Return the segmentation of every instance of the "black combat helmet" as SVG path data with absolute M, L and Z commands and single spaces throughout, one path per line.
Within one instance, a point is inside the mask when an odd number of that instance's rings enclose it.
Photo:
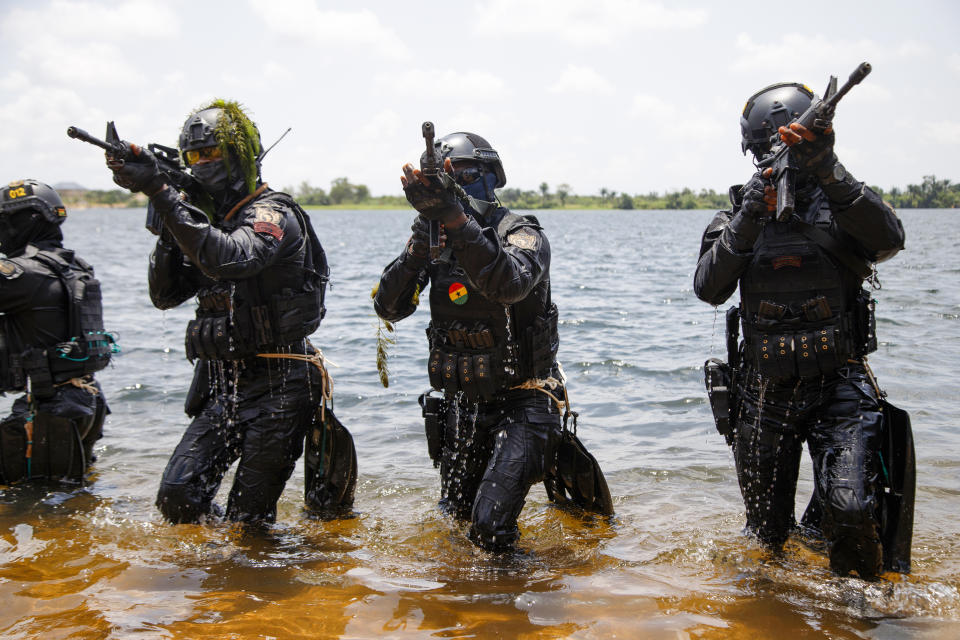
M 262 146 L 258 128 L 248 117 L 239 103 L 218 99 L 195 111 L 186 119 L 179 137 L 179 146 L 185 165 L 192 166 L 196 161 L 191 153 L 201 149 L 216 148 L 223 160 L 230 177 L 231 187 L 242 179 L 242 190 L 252 194 L 256 189 L 259 177 Z
M 805 85 L 798 83 L 778 83 L 766 87 L 755 93 L 747 100 L 740 119 L 742 134 L 742 150 L 744 155 L 748 149 L 758 158 L 769 151 L 771 143 L 779 128 L 787 125 L 806 111 L 813 101 L 815 94 Z
M 45 221 L 57 225 L 61 225 L 67 215 L 63 201 L 55 189 L 46 184 L 34 179 L 26 179 L 9 183 L 3 190 L 2 202 L 0 202 L 0 214 L 6 215 L 25 210 L 33 210 L 40 213 Z
M 491 168 L 496 177 L 495 188 L 500 188 L 506 185 L 505 173 L 498 154 L 485 139 L 475 134 L 467 132 L 455 132 L 437 139 L 435 143 L 438 151 L 443 159 L 449 158 L 453 161 L 463 161 L 468 160 L 478 162 L 482 165 Z

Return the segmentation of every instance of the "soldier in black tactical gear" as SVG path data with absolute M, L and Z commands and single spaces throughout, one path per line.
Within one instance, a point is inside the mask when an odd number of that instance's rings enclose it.
M 10 183 L 4 188 L 0 205 L 0 249 L 5 255 L 0 264 L 0 392 L 26 392 L 14 401 L 12 414 L 0 422 L 0 485 L 38 478 L 82 482 L 93 458 L 93 444 L 101 437 L 104 418 L 109 413 L 101 388 L 92 375 L 109 364 L 113 340 L 103 327 L 100 285 L 91 266 L 62 245 L 61 226 L 67 214 L 59 193 L 44 183 L 30 179 Z
M 788 144 L 799 167 L 795 212 L 788 221 L 776 220 L 777 194 L 767 171 L 758 171 L 745 185 L 730 188 L 731 209 L 719 212 L 704 233 L 693 287 L 698 297 L 714 306 L 726 301 L 739 285 L 741 299 L 738 313 L 744 339 L 737 347 L 737 321 L 731 317 L 728 341 L 732 377 L 727 440 L 732 445 L 749 530 L 770 547 L 779 550 L 794 527 L 794 500 L 803 440 L 807 442 L 814 466 L 815 496 L 804 522 L 820 531 L 828 542 L 831 567 L 841 575 L 856 570 L 862 578 L 873 579 L 882 569 L 905 566 L 884 555 L 881 540 L 884 463 L 881 459 L 882 399 L 864 357 L 877 348 L 872 299 L 862 284 L 873 277 L 873 264 L 890 258 L 904 247 L 904 230 L 894 211 L 877 194 L 846 171 L 835 156 L 832 126 L 819 135 L 793 121 L 817 98 L 804 84 L 786 83 L 766 87 L 749 98 L 742 115 L 743 148 L 761 162 L 776 141 Z M 718 400 L 722 386 L 711 391 L 711 403 Z
M 122 158 L 107 156 L 117 184 L 147 194 L 162 224 L 149 269 L 149 291 L 155 307 L 168 309 L 196 296 L 199 307 L 186 332 L 186 356 L 197 364 L 185 408 L 192 421 L 164 471 L 156 503 L 165 517 L 173 523 L 195 522 L 213 510 L 212 502 L 226 469 L 240 459 L 226 509 L 226 517 L 233 521 L 268 522 L 275 520 L 277 502 L 303 448 L 304 435 L 321 400 L 321 370 L 310 359 L 316 351 L 306 338 L 317 329 L 324 314 L 324 291 L 329 272 L 324 252 L 306 214 L 289 195 L 271 190 L 260 178 L 261 145 L 259 132 L 237 103 L 218 100 L 188 116 L 178 142 L 183 160 L 203 190 L 190 201 L 168 184 L 153 155 L 147 150 L 123 143 L 131 151 Z
M 558 347 L 557 310 L 551 299 L 549 272 L 550 250 L 545 234 L 534 216 L 518 216 L 497 204 L 494 189 L 505 185 L 505 175 L 499 156 L 485 139 L 472 133 L 457 132 L 438 139 L 435 144 L 447 176 L 429 176 L 407 163 L 401 179 L 407 199 L 419 213 L 405 249 L 383 272 L 374 302 L 377 315 L 391 323 L 414 313 L 420 291 L 430 282 L 429 377 L 432 388 L 443 392 L 442 399 L 429 393 L 422 396 L 430 455 L 441 472 L 442 508 L 456 517 L 471 522 L 470 538 L 485 549 L 496 551 L 512 550 L 519 535 L 517 520 L 528 490 L 548 472 L 560 432 L 560 412 L 548 393 L 563 398 L 555 357 Z M 429 259 L 427 230 L 430 219 L 442 223 L 442 251 L 438 259 Z

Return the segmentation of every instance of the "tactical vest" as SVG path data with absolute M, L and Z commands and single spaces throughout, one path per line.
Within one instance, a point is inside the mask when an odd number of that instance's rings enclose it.
M 33 394 L 40 398 L 53 395 L 53 386 L 73 378 L 86 376 L 106 367 L 111 358 L 113 337 L 105 332 L 103 324 L 101 287 L 91 266 L 75 255 L 71 262 L 56 252 L 28 247 L 23 256 L 47 266 L 59 280 L 65 293 L 69 336 L 67 340 L 48 347 L 16 344 L 9 327 L 9 319 L 4 317 L 0 325 L 0 383 L 5 391 L 20 391 L 25 389 L 28 379 Z
M 293 211 L 300 226 L 302 240 L 298 252 L 297 264 L 281 264 L 265 269 L 255 277 L 235 280 L 225 284 L 204 289 L 198 295 L 196 318 L 188 323 L 185 341 L 187 359 L 234 360 L 251 357 L 260 352 L 273 352 L 278 348 L 298 343 L 317 330 L 325 313 L 325 288 L 330 275 L 325 253 L 310 224 L 307 215 L 289 195 L 278 192 L 270 192 L 255 201 L 271 200 L 279 202 Z
M 754 365 L 761 375 L 776 380 L 813 377 L 832 373 L 850 358 L 856 358 L 876 349 L 873 302 L 862 288 L 862 277 L 844 266 L 825 246 L 811 239 L 808 229 L 812 226 L 826 233 L 830 227 L 832 215 L 825 197 L 821 193 L 812 204 L 816 211 L 812 225 L 795 220 L 783 223 L 767 223 L 754 247 L 753 257 L 740 280 L 741 305 L 740 312 L 743 325 L 745 361 Z
M 559 343 L 556 306 L 551 302 L 549 280 L 543 280 L 523 301 L 506 305 L 489 300 L 472 284 L 466 274 L 452 259 L 449 263 L 433 263 L 439 265 L 431 271 L 430 307 L 431 322 L 427 329 L 430 350 L 428 369 L 431 386 L 450 396 L 461 390 L 470 401 L 488 400 L 510 388 L 532 378 L 545 378 L 551 375 Z M 498 224 L 498 234 L 502 242 L 508 232 L 525 218 L 508 213 Z

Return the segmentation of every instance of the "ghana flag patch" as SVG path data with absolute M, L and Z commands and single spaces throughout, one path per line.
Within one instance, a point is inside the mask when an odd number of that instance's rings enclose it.
M 462 305 L 466 303 L 468 299 L 468 291 L 464 284 L 455 282 L 449 286 L 448 294 L 452 302 L 459 305 Z

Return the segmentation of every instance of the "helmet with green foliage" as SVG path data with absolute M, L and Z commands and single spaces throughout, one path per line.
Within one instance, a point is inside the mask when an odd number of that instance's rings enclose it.
M 34 179 L 27 179 L 10 182 L 3 190 L 2 201 L 0 201 L 0 214 L 6 215 L 25 210 L 31 210 L 39 212 L 45 221 L 57 225 L 61 225 L 67 215 L 64 204 L 56 190 L 46 184 Z
M 742 152 L 750 150 L 758 159 L 769 151 L 771 143 L 779 128 L 787 125 L 805 112 L 814 99 L 815 93 L 805 85 L 798 83 L 777 83 L 766 87 L 753 94 L 747 101 L 741 114 Z
M 216 99 L 207 105 L 193 112 L 184 123 L 179 139 L 179 147 L 185 163 L 189 166 L 187 156 L 190 151 L 214 147 L 218 149 L 228 172 L 232 184 L 241 179 L 247 194 L 256 191 L 260 168 L 259 159 L 263 151 L 259 131 L 255 123 L 250 120 L 238 102 Z

